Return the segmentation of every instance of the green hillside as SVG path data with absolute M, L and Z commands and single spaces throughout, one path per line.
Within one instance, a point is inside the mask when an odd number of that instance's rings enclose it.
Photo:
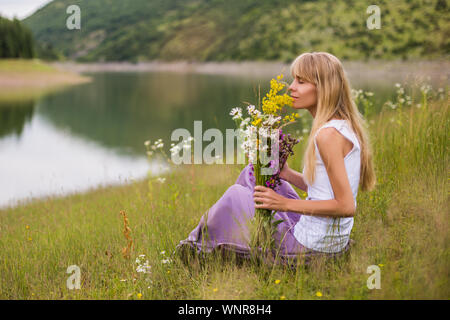
M 303 51 L 328 51 L 343 59 L 446 58 L 450 50 L 449 4 L 447 0 L 414 0 L 376 1 L 381 10 L 381 29 L 369 30 L 365 24 L 369 15 L 365 11 L 372 2 L 353 0 L 340 1 L 324 0 L 309 1 L 289 0 L 87 0 L 55 0 L 23 21 L 33 30 L 35 39 L 42 45 L 50 46 L 69 58 L 84 61 L 105 61 L 178 60 L 213 61 L 236 60 L 276 60 L 289 61 Z M 67 30 L 66 25 L 66 7 L 76 3 L 81 9 L 81 30 Z

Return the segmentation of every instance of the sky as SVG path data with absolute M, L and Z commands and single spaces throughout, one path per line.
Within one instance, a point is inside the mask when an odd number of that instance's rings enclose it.
M 7 18 L 11 19 L 15 16 L 19 19 L 23 19 L 35 12 L 39 8 L 53 0 L 0 0 L 0 15 Z

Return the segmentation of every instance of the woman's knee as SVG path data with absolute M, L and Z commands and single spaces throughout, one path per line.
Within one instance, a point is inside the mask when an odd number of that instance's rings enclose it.
M 249 189 L 239 184 L 234 184 L 228 188 L 226 192 L 230 194 L 231 196 L 236 195 L 241 195 L 241 197 L 243 193 L 247 193 L 251 192 Z
M 245 220 L 245 218 L 251 215 L 251 208 L 249 207 L 249 203 L 251 195 L 251 191 L 247 188 L 243 186 L 238 184 L 234 184 L 227 189 L 220 200 L 216 204 L 214 210 L 210 210 L 208 217 L 208 224 L 219 225 L 226 222 L 231 222 L 231 220 L 235 222 Z

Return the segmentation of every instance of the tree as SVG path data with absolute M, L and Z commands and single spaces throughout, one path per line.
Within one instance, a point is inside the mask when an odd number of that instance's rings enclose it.
M 12 21 L 6 18 L 0 17 L 0 58 L 24 58 L 29 59 L 34 57 L 34 42 L 33 37 L 31 31 L 18 20 L 15 17 Z

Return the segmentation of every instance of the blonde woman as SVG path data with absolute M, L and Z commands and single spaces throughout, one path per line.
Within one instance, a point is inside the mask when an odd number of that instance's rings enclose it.
M 249 234 L 247 222 L 254 216 L 255 208 L 271 209 L 276 211 L 275 219 L 283 219 L 275 235 L 275 242 L 278 249 L 278 255 L 286 261 L 299 255 L 328 254 L 333 255 L 344 252 L 348 249 L 357 205 L 356 199 L 359 188 L 363 191 L 373 190 L 375 183 L 375 175 L 372 160 L 371 147 L 362 117 L 352 99 L 350 86 L 340 61 L 334 55 L 324 52 L 301 53 L 290 66 L 293 81 L 289 87 L 290 94 L 293 99 L 293 107 L 297 109 L 307 109 L 313 118 L 312 126 L 303 160 L 303 172 L 297 172 L 286 164 L 281 171 L 282 184 L 274 190 L 263 186 L 255 186 L 251 165 L 247 166 L 241 173 L 237 180 L 201 219 L 199 223 L 186 240 L 181 241 L 179 248 L 207 252 L 217 249 L 231 250 L 245 257 L 249 255 Z M 291 184 L 308 193 L 307 200 L 300 199 Z

